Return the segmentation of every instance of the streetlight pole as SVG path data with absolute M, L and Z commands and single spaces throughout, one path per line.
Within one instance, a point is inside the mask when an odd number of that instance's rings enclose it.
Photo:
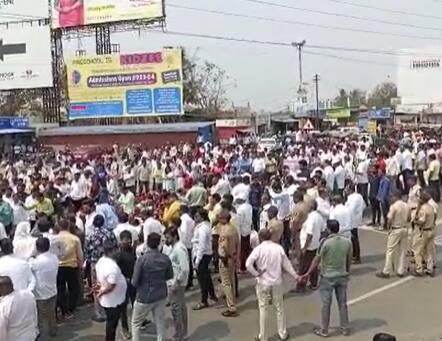
M 320 123 L 319 115 L 320 117 L 319 104 L 319 89 L 318 85 L 320 78 L 318 74 L 315 74 L 313 80 L 315 84 L 316 96 L 316 126 L 318 129 L 319 131 L 320 126 L 319 121 Z
M 299 84 L 298 93 L 301 93 L 302 91 L 303 78 L 302 69 L 302 50 L 306 43 L 306 40 L 304 40 L 300 42 L 292 42 L 292 46 L 297 48 L 298 52 L 299 71 Z

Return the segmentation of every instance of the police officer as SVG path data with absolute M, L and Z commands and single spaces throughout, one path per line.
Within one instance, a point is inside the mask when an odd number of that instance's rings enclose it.
M 412 274 L 415 276 L 421 277 L 425 274 L 432 276 L 434 275 L 434 247 L 435 213 L 433 208 L 429 203 L 431 197 L 428 192 L 422 191 L 420 195 L 419 205 L 418 206 L 413 221 L 415 226 L 414 231 L 413 249 L 415 254 L 416 269 Z M 425 269 L 424 269 L 424 261 L 425 263 Z
M 405 269 L 405 259 L 408 240 L 407 234 L 409 233 L 407 229 L 411 218 L 410 208 L 409 205 L 402 200 L 400 191 L 392 194 L 392 204 L 388 213 L 387 220 L 388 236 L 387 243 L 386 256 L 384 270 L 375 275 L 380 278 L 389 278 L 394 268 L 395 269 L 398 277 L 403 277 Z M 394 264 L 396 258 L 398 264 Z
M 235 279 L 237 259 L 239 244 L 239 233 L 230 222 L 231 217 L 228 210 L 222 210 L 218 216 L 219 226 L 219 239 L 218 252 L 220 261 L 219 264 L 219 272 L 221 280 L 221 286 L 226 299 L 227 310 L 222 313 L 223 316 L 228 317 L 236 317 L 238 314 L 235 303 L 236 282 Z

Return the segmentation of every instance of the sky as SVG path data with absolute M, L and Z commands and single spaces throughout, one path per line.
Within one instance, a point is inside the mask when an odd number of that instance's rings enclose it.
M 377 50 L 397 50 L 408 48 L 442 47 L 442 0 L 279 0 L 261 0 L 265 2 L 293 7 L 305 10 L 297 10 L 245 0 L 166 0 L 167 31 L 191 33 L 283 43 L 306 41 L 303 57 L 303 73 L 307 88 L 313 92 L 313 75 L 320 75 L 319 94 L 320 99 L 335 98 L 340 88 L 350 89 L 357 88 L 370 91 L 376 84 L 387 81 L 397 81 L 398 56 L 386 54 L 373 54 L 351 51 L 316 49 L 308 46 L 325 46 Z M 299 83 L 297 50 L 289 46 L 256 44 L 172 35 L 147 31 L 118 33 L 112 34 L 112 43 L 120 43 L 121 52 L 136 52 L 155 51 L 164 46 L 182 46 L 200 59 L 212 62 L 225 70 L 230 78 L 227 82 L 228 100 L 236 106 L 245 106 L 248 102 L 255 110 L 278 111 L 284 109 L 295 97 Z M 93 41 L 87 38 L 65 40 L 65 59 L 74 54 L 76 49 L 85 49 L 93 54 Z M 272 21 L 201 12 L 173 6 L 183 6 L 212 11 L 271 18 Z M 295 21 L 313 24 L 339 27 L 339 30 L 282 22 Z M 403 36 L 394 36 L 356 32 L 350 30 L 370 30 Z M 342 14 L 353 18 L 315 13 L 308 10 Z M 414 13 L 420 16 L 389 12 L 380 9 Z M 381 9 L 364 8 L 350 4 L 374 6 Z M 413 38 L 408 36 L 418 36 L 426 39 Z M 366 20 L 357 19 L 353 16 L 365 18 Z M 393 25 L 385 22 L 398 23 Z

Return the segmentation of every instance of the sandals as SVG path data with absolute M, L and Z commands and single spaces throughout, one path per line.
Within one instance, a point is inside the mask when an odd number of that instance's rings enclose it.
M 314 330 L 314 334 L 321 337 L 327 337 L 329 336 L 328 332 L 326 332 L 323 330 L 319 328 L 315 329 Z
M 201 303 L 199 303 L 193 307 L 192 310 L 197 311 L 205 309 L 209 307 L 210 306 L 206 303 L 207 304 Z
M 223 315 L 221 316 L 228 317 L 235 317 L 239 316 L 238 312 L 234 311 L 231 311 L 227 310 L 221 313 Z

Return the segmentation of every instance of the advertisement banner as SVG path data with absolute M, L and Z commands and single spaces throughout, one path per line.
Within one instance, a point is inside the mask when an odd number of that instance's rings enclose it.
M 179 47 L 171 49 L 165 49 L 160 52 L 117 55 L 89 56 L 76 57 L 67 62 L 68 90 L 70 103 L 69 118 L 74 119 L 104 117 L 177 115 L 183 114 L 182 55 L 182 51 Z
M 49 18 L 49 8 L 47 0 L 32 0 L 32 6 L 31 4 L 31 0 L 0 0 L 0 23 L 20 22 L 26 20 L 34 20 L 45 19 Z
M 408 49 L 400 51 L 398 67 L 398 96 L 401 97 L 401 103 L 404 105 L 422 105 L 434 103 L 442 103 L 442 48 L 421 48 L 419 49 Z
M 367 129 L 368 133 L 372 135 L 376 135 L 377 133 L 377 121 L 375 120 L 369 120 L 368 122 Z
M 329 118 L 349 118 L 351 113 L 350 110 L 351 109 L 343 108 L 334 108 L 330 109 L 327 109 L 326 112 L 326 116 Z
M 368 113 L 368 117 L 371 119 L 389 119 L 391 115 L 391 109 L 389 108 L 385 108 L 381 109 L 375 110 L 370 110 Z
M 51 56 L 50 29 L 49 26 L 11 26 L 7 29 L 0 29 L 0 90 L 20 89 L 46 87 L 51 87 L 53 83 Z
M 164 13 L 163 0 L 51 0 L 52 10 L 52 28 L 63 28 L 122 21 L 145 19 L 149 20 L 153 20 L 164 17 Z

